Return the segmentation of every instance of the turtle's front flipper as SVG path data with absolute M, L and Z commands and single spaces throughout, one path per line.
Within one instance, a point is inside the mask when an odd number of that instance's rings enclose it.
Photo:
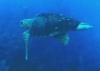
M 28 31 L 24 31 L 26 32 L 23 32 L 23 36 L 25 45 L 25 60 L 28 60 L 28 43 L 30 35 Z

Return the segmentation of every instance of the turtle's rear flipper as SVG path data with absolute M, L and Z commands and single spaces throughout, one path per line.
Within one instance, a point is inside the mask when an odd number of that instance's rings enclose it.
M 69 36 L 67 34 L 61 35 L 59 35 L 54 37 L 64 45 L 68 45 L 69 41 Z
M 93 26 L 83 22 L 82 22 L 78 25 L 77 30 L 81 30 L 93 28 Z
M 28 31 L 24 31 L 26 32 L 23 32 L 23 36 L 25 45 L 25 60 L 28 60 L 28 43 L 30 35 Z

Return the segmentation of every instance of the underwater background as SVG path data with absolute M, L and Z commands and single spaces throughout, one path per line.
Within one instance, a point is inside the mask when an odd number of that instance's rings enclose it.
M 98 0 L 0 0 L 0 71 L 100 71 L 100 7 L 100 1 Z M 24 43 L 23 39 L 22 34 L 24 30 L 20 26 L 20 20 L 28 18 L 31 18 L 36 15 L 40 13 L 49 13 L 47 12 L 55 13 L 59 13 L 63 14 L 67 16 L 70 16 L 81 21 L 86 22 L 94 26 L 93 29 L 91 29 L 84 31 L 69 32 L 70 40 L 68 46 L 64 46 L 58 42 L 53 39 L 49 38 L 47 39 L 38 39 L 32 38 L 29 42 L 29 60 L 27 61 L 26 62 L 24 58 L 25 56 L 25 52 Z

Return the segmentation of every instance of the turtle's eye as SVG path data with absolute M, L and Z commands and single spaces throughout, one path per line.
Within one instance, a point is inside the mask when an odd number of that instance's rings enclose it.
M 25 28 L 29 27 L 28 26 L 28 23 L 23 20 L 21 21 L 20 22 L 20 27 Z
M 20 27 L 24 27 L 24 22 L 22 21 L 20 21 Z

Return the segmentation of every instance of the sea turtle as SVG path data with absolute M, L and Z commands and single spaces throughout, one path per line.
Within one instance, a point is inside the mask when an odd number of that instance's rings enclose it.
M 67 45 L 69 40 L 69 38 L 67 34 L 66 33 L 70 31 L 74 31 L 86 29 L 92 28 L 92 26 L 86 23 L 82 22 L 79 21 L 69 17 L 65 16 L 61 14 L 49 13 L 40 13 L 42 14 L 37 14 L 39 15 L 32 17 L 34 18 L 21 20 L 21 27 L 25 28 L 26 29 L 24 33 L 23 31 L 24 42 L 25 40 L 26 54 L 26 61 L 28 58 L 28 41 L 30 36 L 39 37 L 54 37 L 58 40 L 65 45 Z

